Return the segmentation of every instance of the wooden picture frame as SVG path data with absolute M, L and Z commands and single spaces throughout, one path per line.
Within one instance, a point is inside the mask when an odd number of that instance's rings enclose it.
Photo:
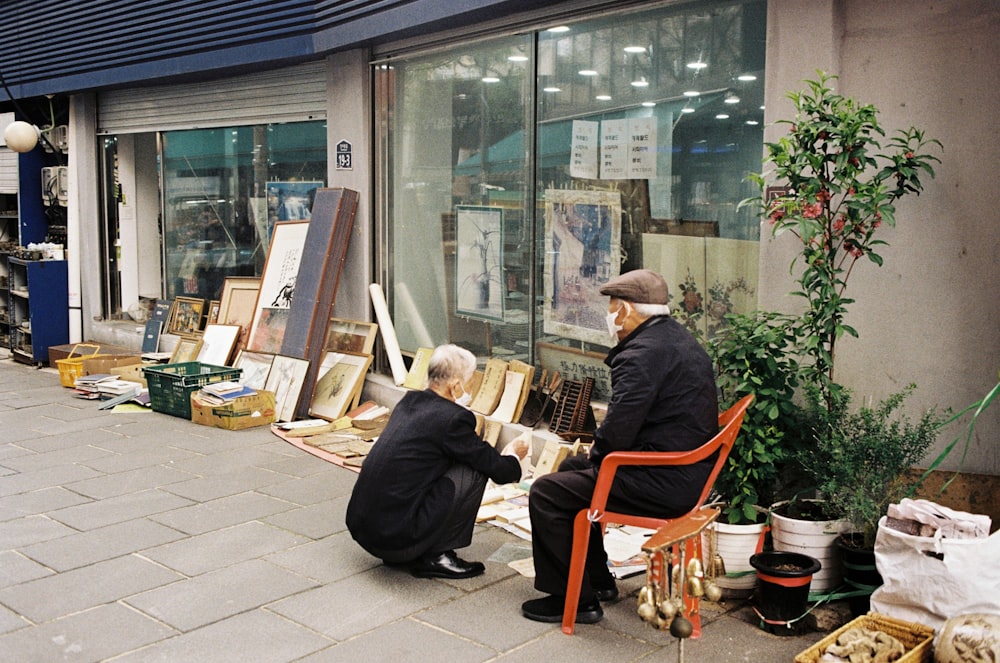
M 220 308 L 220 300 L 210 300 L 206 320 L 206 325 L 218 323 Z
M 169 361 L 170 364 L 192 362 L 196 361 L 202 345 L 202 341 L 200 337 L 182 336 L 175 347 Z
M 324 348 L 324 352 L 348 352 L 358 354 L 372 354 L 378 329 L 378 323 L 332 318 L 330 323 Z
M 256 277 L 225 277 L 219 303 L 219 309 L 216 322 L 220 324 L 235 324 L 248 328 L 252 320 L 260 285 L 260 279 Z
M 259 390 L 264 390 L 267 383 L 267 379 L 274 359 L 274 355 L 266 353 L 247 351 L 243 350 L 239 353 L 233 364 L 234 368 L 242 369 L 241 377 L 239 381 L 246 386 Z
M 202 344 L 197 357 L 197 361 L 210 365 L 221 366 L 228 366 L 234 350 L 239 339 L 240 333 L 242 328 L 238 325 L 207 324 L 202 335 Z
M 348 410 L 356 405 L 368 369 L 372 362 L 372 355 L 337 352 L 326 352 L 317 372 L 317 377 L 312 393 L 309 415 L 333 421 L 343 416 Z
M 294 419 L 299 398 L 309 365 L 308 360 L 282 355 L 275 355 L 265 385 L 265 390 L 273 392 L 275 396 L 275 405 L 276 417 L 278 421 L 290 421 Z
M 301 221 L 275 223 L 271 244 L 260 281 L 260 286 L 246 344 L 248 350 L 276 353 L 280 352 L 297 279 L 309 223 Z
M 171 312 L 170 321 L 168 329 L 171 334 L 182 336 L 196 336 L 200 333 L 202 317 L 206 300 L 186 297 L 176 297 Z

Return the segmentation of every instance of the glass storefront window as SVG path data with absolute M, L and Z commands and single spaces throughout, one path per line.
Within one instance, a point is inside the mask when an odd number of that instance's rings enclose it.
M 448 341 L 464 345 L 482 357 L 519 358 L 574 378 L 596 377 L 598 397 L 606 395 L 606 299 L 597 292 L 603 283 L 621 272 L 643 267 L 662 272 L 671 288 L 673 314 L 699 333 L 711 335 L 727 312 L 753 309 L 756 303 L 759 218 L 737 203 L 754 192 L 746 174 L 759 170 L 762 148 L 766 2 L 758 0 L 623 13 L 546 28 L 528 34 L 470 44 L 426 55 L 404 56 L 376 66 L 383 188 L 379 191 L 387 241 L 384 257 L 397 332 L 404 352 Z
M 218 300 L 225 276 L 259 276 L 266 257 L 271 228 L 276 220 L 309 219 L 312 192 L 326 184 L 326 122 L 311 122 L 175 131 L 162 133 L 162 167 L 165 292 L 169 300 L 179 296 Z

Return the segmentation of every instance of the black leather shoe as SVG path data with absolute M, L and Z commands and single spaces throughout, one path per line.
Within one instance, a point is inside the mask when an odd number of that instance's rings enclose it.
M 522 613 L 524 617 L 535 621 L 551 623 L 562 623 L 565 597 L 550 595 L 542 598 L 530 600 L 522 604 Z M 576 615 L 575 622 L 582 624 L 591 624 L 599 622 L 603 617 L 603 611 L 598 600 L 594 599 L 586 603 L 580 603 Z
M 413 576 L 423 578 L 461 579 L 474 577 L 483 574 L 486 566 L 479 562 L 468 562 L 458 557 L 454 551 L 447 551 L 440 554 L 424 557 L 414 562 L 410 569 Z
M 602 588 L 594 588 L 595 597 L 601 602 L 608 602 L 615 601 L 619 596 L 619 592 L 616 585 L 611 585 L 610 587 Z

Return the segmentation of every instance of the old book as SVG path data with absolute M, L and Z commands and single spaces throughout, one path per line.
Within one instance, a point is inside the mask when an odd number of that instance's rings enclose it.
M 521 399 L 525 377 L 524 373 L 508 370 L 505 375 L 505 379 L 504 388 L 499 402 L 492 415 L 497 420 L 507 423 L 511 423 L 516 420 L 518 404 Z
M 555 471 L 559 466 L 572 452 L 572 445 L 562 443 L 556 440 L 547 440 L 542 450 L 537 464 L 533 473 L 533 477 L 536 478 Z
M 491 446 L 496 447 L 502 428 L 502 422 L 495 420 L 489 419 L 484 421 L 482 436 L 483 441 Z
M 427 387 L 428 367 L 433 348 L 422 347 L 417 350 L 412 361 L 411 366 L 403 383 L 403 387 L 416 390 L 423 390 Z
M 508 361 L 491 357 L 487 362 L 481 383 L 470 405 L 470 409 L 485 415 L 491 415 L 500 401 L 505 386 Z
M 512 371 L 524 374 L 524 380 L 522 383 L 520 396 L 513 414 L 512 422 L 516 422 L 520 419 L 525 406 L 532 392 L 532 386 L 535 369 L 534 365 L 515 359 L 509 362 L 508 367 L 508 371 Z

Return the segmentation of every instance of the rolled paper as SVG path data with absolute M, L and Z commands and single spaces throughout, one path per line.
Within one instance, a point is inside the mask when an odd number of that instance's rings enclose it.
M 385 297 L 381 287 L 373 282 L 369 287 L 370 294 L 379 326 L 379 331 L 382 336 L 385 349 L 389 362 L 394 382 L 397 386 L 402 385 L 406 378 L 407 373 Z

